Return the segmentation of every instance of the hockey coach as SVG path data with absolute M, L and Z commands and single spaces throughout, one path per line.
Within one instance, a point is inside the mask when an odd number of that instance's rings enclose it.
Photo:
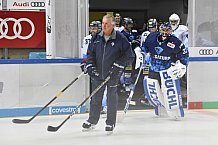
M 106 77 L 110 75 L 110 79 L 91 99 L 90 103 L 90 107 L 89 118 L 84 122 L 82 126 L 84 130 L 88 130 L 93 129 L 98 122 L 99 121 L 103 95 L 105 87 L 107 86 L 107 115 L 105 131 L 108 132 L 112 132 L 115 126 L 116 122 L 116 118 L 118 102 L 117 86 L 119 82 L 120 77 L 125 67 L 133 62 L 134 58 L 134 54 L 132 51 L 130 44 L 125 36 L 119 32 L 114 29 L 115 24 L 115 20 L 112 15 L 106 14 L 108 15 L 103 16 L 102 23 L 102 31 L 94 35 L 92 38 L 87 51 L 87 61 L 86 68 L 88 73 L 91 78 L 92 86 L 93 90 L 99 86 L 105 79 Z

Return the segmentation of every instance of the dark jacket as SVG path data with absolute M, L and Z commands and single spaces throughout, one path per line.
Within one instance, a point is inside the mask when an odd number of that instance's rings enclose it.
M 120 65 L 125 66 L 131 64 L 134 59 L 134 54 L 132 51 L 130 44 L 127 39 L 124 35 L 117 31 L 113 30 L 112 34 L 107 42 L 106 42 L 104 37 L 103 35 L 103 31 L 94 35 L 92 38 L 87 51 L 87 65 L 91 66 L 95 66 L 100 75 L 100 79 L 105 79 L 109 74 L 109 72 L 114 62 Z

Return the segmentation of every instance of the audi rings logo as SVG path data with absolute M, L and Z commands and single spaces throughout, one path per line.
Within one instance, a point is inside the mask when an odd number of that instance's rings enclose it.
M 31 2 L 31 6 L 34 7 L 45 7 L 45 2 Z
M 12 40 L 12 39 L 16 39 L 17 38 L 25 40 L 31 38 L 33 35 L 35 31 L 35 27 L 33 23 L 30 19 L 26 18 L 21 18 L 17 19 L 13 18 L 8 18 L 4 19 L 0 18 L 0 39 L 4 38 Z M 22 30 L 24 29 L 21 22 L 25 22 L 29 24 L 31 28 L 29 33 L 24 35 L 23 37 L 21 34 Z M 13 22 L 13 35 L 9 35 L 8 33 L 9 29 L 9 25 L 8 24 L 10 21 Z
M 199 52 L 200 55 L 213 55 L 213 49 L 200 49 Z

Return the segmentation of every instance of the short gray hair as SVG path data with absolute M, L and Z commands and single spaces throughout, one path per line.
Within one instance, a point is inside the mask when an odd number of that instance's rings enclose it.
M 111 19 L 114 24 L 115 22 L 115 17 L 114 16 L 110 14 L 106 14 L 105 16 L 102 16 L 108 19 Z

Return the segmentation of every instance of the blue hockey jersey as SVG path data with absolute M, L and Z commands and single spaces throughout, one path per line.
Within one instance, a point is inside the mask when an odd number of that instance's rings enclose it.
M 159 32 L 154 32 L 149 34 L 146 40 L 142 45 L 142 49 L 143 51 L 143 48 L 146 53 L 150 53 L 150 69 L 155 72 L 158 72 L 162 70 L 168 69 L 171 65 L 171 63 L 175 62 L 179 59 L 182 64 L 186 65 L 188 64 L 188 60 L 189 54 L 188 50 L 176 36 L 170 35 L 167 39 L 163 40 Z

